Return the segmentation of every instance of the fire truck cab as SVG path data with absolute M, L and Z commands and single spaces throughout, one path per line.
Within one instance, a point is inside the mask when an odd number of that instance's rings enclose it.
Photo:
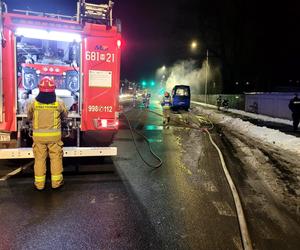
M 1 2 L 1 29 L 0 68 L 1 72 L 0 87 L 0 144 L 5 145 L 11 149 L 0 149 L 0 158 L 30 158 L 32 153 L 30 147 L 32 143 L 32 124 L 27 118 L 27 106 L 38 94 L 38 84 L 41 78 L 48 76 L 55 80 L 57 97 L 63 100 L 69 110 L 68 118 L 63 121 L 63 139 L 66 145 L 70 146 L 69 155 L 85 154 L 90 155 L 92 149 L 83 147 L 99 147 L 96 156 L 100 151 L 105 155 L 116 155 L 116 148 L 109 147 L 118 128 L 119 120 L 119 91 L 121 47 L 121 26 L 119 21 L 114 22 L 112 16 L 113 2 L 109 0 L 107 4 L 93 4 L 87 3 L 83 0 L 79 0 L 77 4 L 77 16 L 70 16 L 19 10 L 8 13 L 6 4 Z M 65 157 L 68 149 L 65 148 Z

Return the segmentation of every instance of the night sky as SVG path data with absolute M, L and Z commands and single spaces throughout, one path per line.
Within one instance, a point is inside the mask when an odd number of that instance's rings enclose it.
M 212 0 L 208 1 L 194 0 L 187 1 L 181 0 L 142 1 L 138 0 L 115 0 L 114 18 L 120 18 L 122 22 L 122 33 L 126 44 L 123 51 L 122 66 L 122 79 L 126 78 L 133 81 L 152 78 L 156 69 L 163 65 L 170 66 L 178 60 L 194 59 L 201 62 L 207 48 L 210 52 L 212 64 L 219 65 L 221 69 L 225 92 L 232 92 L 235 82 L 251 82 L 252 90 L 259 91 L 272 91 L 279 87 L 283 88 L 300 87 L 300 38 L 299 34 L 300 6 L 299 1 L 286 1 L 282 2 L 254 0 Z M 9 9 L 16 8 L 73 15 L 76 11 L 76 0 L 21 0 L 7 0 Z M 201 45 L 198 53 L 191 53 L 189 46 L 192 39 L 197 39 Z

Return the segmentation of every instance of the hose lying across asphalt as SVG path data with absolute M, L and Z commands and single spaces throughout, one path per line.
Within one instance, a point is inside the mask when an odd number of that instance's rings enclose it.
M 212 138 L 211 134 L 210 134 L 209 130 L 212 130 L 214 126 L 213 123 L 208 117 L 199 116 L 189 113 L 193 116 L 196 117 L 200 124 L 199 125 L 198 129 L 208 134 L 210 141 L 217 151 L 219 156 L 224 173 L 232 194 L 238 218 L 239 226 L 244 250 L 251 250 L 253 249 L 246 221 L 241 202 L 240 198 L 235 185 L 232 179 L 225 162 L 222 152 Z M 211 124 L 210 128 L 204 128 L 200 127 L 202 123 Z
M 217 151 L 219 156 L 224 173 L 232 194 L 235 206 L 238 219 L 241 236 L 244 250 L 253 250 L 252 245 L 246 221 L 241 202 L 240 198 L 235 185 L 232 179 L 225 162 L 222 152 L 212 138 L 212 137 L 209 131 L 210 130 L 214 127 L 212 122 L 211 122 L 209 118 L 200 116 L 200 117 L 193 114 L 190 114 L 193 116 L 197 118 L 200 123 L 199 126 L 200 126 L 201 122 L 212 124 L 210 128 L 200 128 L 202 127 L 197 128 L 208 134 L 210 141 Z
M 148 139 L 146 136 L 136 130 L 132 128 L 131 124 L 127 116 L 123 113 L 122 114 L 125 118 L 129 127 L 134 144 L 137 151 L 140 157 L 145 164 L 150 167 L 155 169 L 161 167 L 163 163 L 163 162 L 159 156 L 154 152 Z M 135 133 L 144 138 L 145 142 L 146 141 L 149 148 L 151 154 L 158 160 L 158 164 L 152 164 L 146 161 L 142 155 L 137 144 L 133 133 Z
M 34 161 L 30 161 L 29 163 L 25 164 L 25 165 L 18 168 L 11 172 L 0 178 L 0 181 L 5 181 L 11 177 L 25 170 L 29 167 L 31 167 L 34 163 Z
M 222 167 L 228 183 L 232 193 L 235 205 L 238 218 L 241 235 L 244 249 L 247 250 L 252 250 L 252 246 L 250 236 L 248 230 L 247 225 L 242 206 L 240 198 L 235 185 L 228 170 L 222 153 L 220 149 L 213 140 L 209 131 L 207 130 L 203 130 L 207 133 L 212 144 L 218 152 Z
M 240 198 L 235 185 L 232 179 L 227 167 L 222 153 L 220 149 L 214 141 L 209 131 L 213 129 L 214 126 L 212 121 L 207 117 L 192 115 L 197 118 L 198 122 L 197 127 L 189 125 L 173 120 L 178 124 L 188 128 L 200 130 L 205 132 L 208 136 L 210 141 L 217 151 L 219 156 L 224 173 L 232 194 L 235 206 L 238 219 L 242 242 L 244 250 L 253 250 L 252 245 L 245 217 Z M 152 150 L 149 140 L 144 135 L 137 131 L 133 130 L 129 120 L 125 114 L 123 114 L 126 119 L 130 129 L 135 146 L 138 153 L 141 158 L 148 166 L 152 167 L 157 168 L 161 166 L 163 162 Z M 144 138 L 148 144 L 150 151 L 155 158 L 159 160 L 159 164 L 154 166 L 145 161 L 138 149 L 136 142 L 133 135 L 133 131 Z M 210 127 L 201 127 L 201 123 L 210 124 Z M 162 117 L 162 115 L 156 112 L 148 110 L 148 111 L 157 115 Z

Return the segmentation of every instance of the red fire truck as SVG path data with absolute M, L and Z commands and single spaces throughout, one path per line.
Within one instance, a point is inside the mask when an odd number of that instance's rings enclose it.
M 66 144 L 73 147 L 65 148 L 65 155 L 91 155 L 95 152 L 108 155 L 116 155 L 116 148 L 108 147 L 112 141 L 113 135 L 118 130 L 119 116 L 119 92 L 121 45 L 121 25 L 118 20 L 114 21 L 112 17 L 113 2 L 109 0 L 107 4 L 92 4 L 79 0 L 77 4 L 77 16 L 69 16 L 29 11 L 15 10 L 8 14 L 6 3 L 1 3 L 1 29 L 0 68 L 1 72 L 0 89 L 0 142 L 11 147 L 15 144 L 15 149 L 1 149 L 0 158 L 20 158 L 33 157 L 30 149 L 32 129 L 31 123 L 27 120 L 26 108 L 27 104 L 38 95 L 38 83 L 43 76 L 50 76 L 56 81 L 56 95 L 63 100 L 70 111 L 62 129 Z M 87 146 L 100 147 L 98 148 L 86 148 Z

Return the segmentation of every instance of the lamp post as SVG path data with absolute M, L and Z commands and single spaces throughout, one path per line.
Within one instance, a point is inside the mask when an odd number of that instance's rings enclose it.
M 205 103 L 207 103 L 207 92 L 208 76 L 208 71 L 209 63 L 208 59 L 209 61 L 208 55 L 209 51 L 208 53 L 208 48 L 206 51 L 206 61 L 205 70 L 206 74 L 205 87 Z
M 209 61 L 209 51 L 210 50 L 206 49 L 206 55 L 205 72 L 205 89 L 204 93 L 205 97 L 205 103 L 207 103 L 207 93 L 208 77 Z M 194 53 L 196 52 L 198 48 L 198 44 L 196 40 L 192 41 L 190 45 L 191 49 Z

